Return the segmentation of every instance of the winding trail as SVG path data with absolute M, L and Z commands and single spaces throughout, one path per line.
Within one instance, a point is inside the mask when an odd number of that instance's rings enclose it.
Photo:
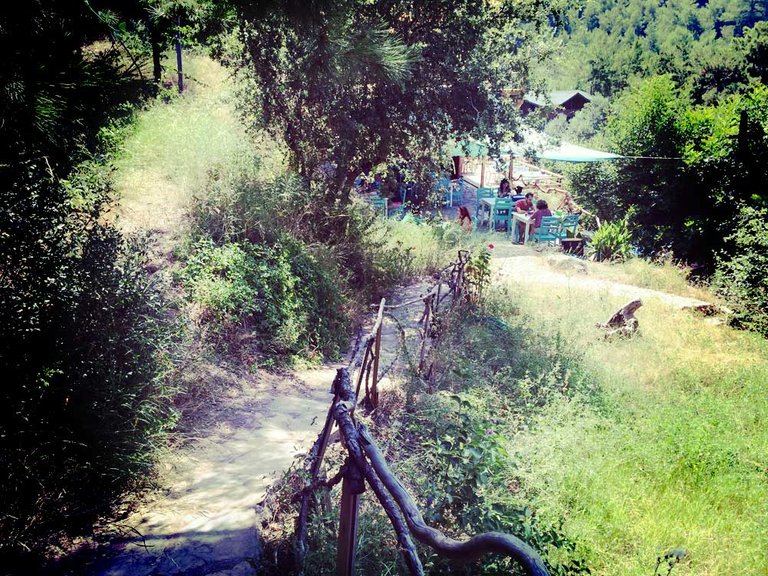
M 597 292 L 603 292 L 629 298 L 656 299 L 674 308 L 695 310 L 705 312 L 714 311 L 713 303 L 696 298 L 683 296 L 590 276 L 587 262 L 568 256 L 555 254 L 543 255 L 529 247 L 513 246 L 515 250 L 513 254 L 495 256 L 492 260 L 492 268 L 497 282 L 513 282 L 541 286 L 567 286 Z
M 89 576 L 252 576 L 257 574 L 261 554 L 258 541 L 257 509 L 268 487 L 310 448 L 322 428 L 332 398 L 330 387 L 338 368 L 347 364 L 328 364 L 316 369 L 277 375 L 262 373 L 255 375 L 241 374 L 234 385 L 237 392 L 212 407 L 214 425 L 200 431 L 199 435 L 185 447 L 167 455 L 160 464 L 162 488 L 146 496 L 131 513 L 118 524 L 109 524 L 109 543 L 100 550 L 85 572 Z M 385 317 L 382 333 L 381 372 L 385 374 L 379 386 L 382 392 L 398 387 L 406 363 L 401 351 L 402 326 L 406 338 L 413 338 L 423 310 L 422 304 L 418 302 L 392 312 L 398 321 Z M 425 282 L 402 288 L 397 301 L 404 302 L 416 299 L 428 290 Z M 368 330 L 376 318 L 372 312 L 363 328 Z

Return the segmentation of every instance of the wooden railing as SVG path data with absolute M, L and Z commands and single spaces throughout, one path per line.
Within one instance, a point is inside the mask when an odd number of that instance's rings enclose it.
M 463 298 L 466 287 L 464 272 L 470 257 L 468 252 L 461 251 L 457 260 L 441 271 L 436 284 L 424 297 L 395 306 L 386 306 L 385 299 L 380 302 L 374 327 L 354 353 L 348 367 L 338 369 L 332 388 L 333 398 L 323 428 L 309 454 L 308 461 L 309 475 L 300 494 L 299 514 L 296 525 L 295 558 L 298 574 L 303 574 L 306 553 L 307 525 L 316 490 L 322 487 L 328 489 L 342 482 L 336 565 L 338 576 L 353 576 L 357 550 L 357 533 L 360 496 L 369 486 L 386 513 L 396 533 L 399 549 L 411 575 L 424 575 L 424 570 L 414 544 L 414 539 L 433 548 L 438 554 L 459 561 L 469 561 L 490 553 L 504 554 L 516 560 L 529 576 L 548 576 L 547 569 L 537 552 L 515 536 L 498 532 L 483 533 L 464 541 L 454 540 L 426 523 L 410 495 L 392 472 L 370 432 L 354 416 L 362 386 L 365 381 L 365 396 L 359 404 L 367 411 L 375 410 L 378 405 L 378 375 L 382 328 L 385 310 L 424 301 L 425 309 L 420 322 L 422 329 L 419 371 L 423 370 L 426 342 L 430 337 L 430 323 L 441 304 L 449 298 L 454 304 Z M 340 440 L 347 452 L 345 463 L 331 479 L 321 478 L 321 467 L 334 427 L 338 427 Z M 359 363 L 357 381 L 354 390 L 350 373 Z

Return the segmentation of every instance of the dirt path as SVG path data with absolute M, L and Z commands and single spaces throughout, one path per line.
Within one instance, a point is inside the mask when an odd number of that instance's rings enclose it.
M 166 456 L 159 464 L 162 474 L 162 488 L 148 496 L 120 523 L 109 527 L 112 531 L 110 542 L 99 550 L 99 558 L 84 569 L 69 573 L 105 576 L 245 576 L 256 575 L 260 556 L 258 544 L 256 507 L 263 498 L 267 487 L 289 468 L 297 455 L 305 453 L 317 437 L 332 399 L 330 387 L 339 364 L 329 364 L 317 369 L 281 375 L 242 376 L 231 385 L 238 391 L 211 408 L 214 425 L 199 431 L 199 436 L 186 447 Z M 383 326 L 381 370 L 387 372 L 381 384 L 383 390 L 397 386 L 405 365 L 401 344 L 401 330 L 396 322 L 388 317 Z M 413 333 L 423 308 L 421 302 L 394 311 L 409 338 Z M 416 298 L 426 291 L 426 283 L 403 288 L 398 301 L 403 302 Z
M 527 246 L 512 246 L 508 250 L 494 251 L 491 265 L 496 281 L 511 282 L 543 286 L 567 286 L 586 290 L 603 292 L 634 299 L 657 299 L 674 308 L 707 311 L 713 310 L 713 304 L 700 299 L 683 296 L 599 278 L 591 277 L 589 273 L 589 263 L 569 256 L 552 253 L 541 253 Z
M 335 366 L 330 366 L 282 377 L 246 380 L 240 383 L 240 395 L 247 396 L 247 401 L 225 402 L 214 409 L 222 416 L 214 428 L 185 448 L 161 461 L 162 489 L 150 495 L 137 509 L 117 526 L 124 534 L 117 534 L 88 573 L 94 575 L 124 576 L 229 574 L 241 576 L 255 574 L 259 555 L 254 508 L 276 476 L 288 469 L 294 457 L 313 442 L 319 431 L 330 402 L 329 387 L 335 373 Z

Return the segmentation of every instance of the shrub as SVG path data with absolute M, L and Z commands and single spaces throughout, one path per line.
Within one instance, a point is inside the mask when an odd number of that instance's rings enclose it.
M 739 220 L 734 232 L 725 239 L 729 244 L 729 252 L 720 254 L 717 260 L 717 266 L 712 285 L 728 302 L 734 311 L 734 321 L 737 325 L 752 329 L 768 337 L 768 210 L 759 210 L 751 208 L 745 208 L 741 211 Z
M 345 342 L 346 326 L 346 297 L 343 290 L 343 279 L 336 274 L 332 262 L 318 260 L 311 250 L 296 240 L 284 236 L 272 245 L 251 243 L 246 241 L 217 245 L 209 238 L 203 238 L 195 244 L 179 277 L 187 291 L 189 298 L 203 309 L 203 320 L 210 321 L 222 336 L 240 324 L 255 328 L 266 352 L 273 356 L 284 354 L 314 356 L 318 353 L 335 357 Z
M 598 261 L 623 261 L 630 257 L 632 250 L 632 237 L 626 219 L 605 223 L 599 227 L 590 240 L 588 246 L 588 254 L 594 259 Z
M 29 164 L 27 178 L 16 183 L 0 200 L 0 364 L 5 384 L 0 392 L 0 496 L 5 505 L 0 524 L 4 552 L 17 548 L 34 549 L 37 539 L 51 529 L 66 529 L 92 520 L 123 487 L 149 479 L 154 446 L 176 418 L 171 401 L 173 393 L 163 377 L 167 366 L 163 350 L 170 335 L 161 319 L 162 301 L 143 270 L 144 254 L 140 245 L 125 240 L 118 232 L 98 219 L 109 187 L 108 175 L 95 163 L 76 178 L 78 210 L 70 213 L 75 198 L 69 189 L 49 181 L 44 165 Z

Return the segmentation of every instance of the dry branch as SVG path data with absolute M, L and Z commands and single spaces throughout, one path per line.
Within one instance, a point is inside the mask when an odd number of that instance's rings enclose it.
M 339 426 L 346 447 L 352 460 L 362 472 L 388 516 L 396 532 L 401 551 L 411 573 L 420 576 L 424 574 L 423 568 L 410 535 L 407 529 L 407 525 L 389 494 L 381 481 L 368 463 L 360 446 L 358 431 L 350 415 L 354 408 L 355 400 L 348 374 L 346 369 L 341 368 L 337 376 L 337 391 L 339 399 L 334 405 L 332 412 Z

